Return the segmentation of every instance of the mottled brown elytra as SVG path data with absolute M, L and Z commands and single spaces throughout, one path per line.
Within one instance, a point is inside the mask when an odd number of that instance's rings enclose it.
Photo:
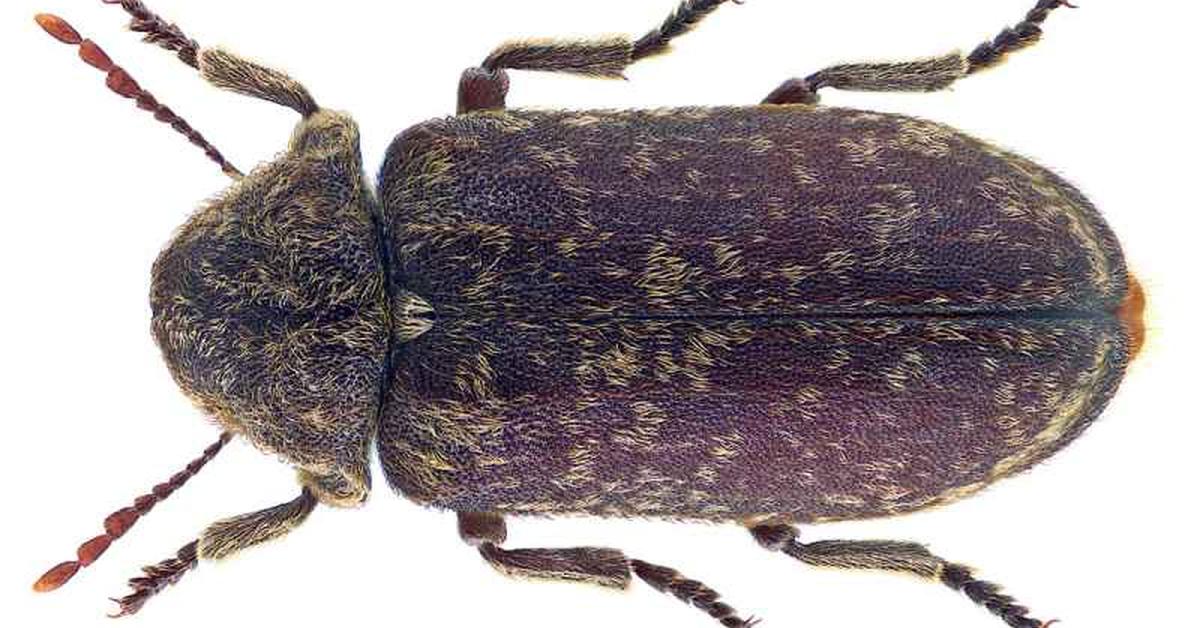
M 38 592 L 59 588 L 238 436 L 296 466 L 301 489 L 294 501 L 214 523 L 170 558 L 134 579 L 117 612 L 128 615 L 204 559 L 223 558 L 298 527 L 317 505 L 354 506 L 367 499 L 369 446 L 377 446 L 389 485 L 417 503 L 458 512 L 460 536 L 502 573 L 627 588 L 634 576 L 733 627 L 751 626 L 713 590 L 676 572 L 606 548 L 506 549 L 505 516 L 578 514 L 733 522 L 746 526 L 760 545 L 811 565 L 899 571 L 942 582 L 1018 628 L 1045 627 L 998 587 L 915 543 L 888 541 L 800 541 L 794 525 L 896 515 L 958 500 L 1042 461 L 1075 439 L 1102 411 L 1143 342 L 1145 297 L 1104 220 L 1074 186 L 1038 164 L 937 123 L 896 115 L 819 106 L 818 90 L 935 91 L 994 64 L 1040 38 L 1043 20 L 1066 1 L 1040 0 L 1023 21 L 971 52 L 906 62 L 841 65 L 786 82 L 757 106 L 626 111 L 518 111 L 505 109 L 509 69 L 615 76 L 692 28 L 725 0 L 689 0 L 642 39 L 519 42 L 503 45 L 461 77 L 458 115 L 418 124 L 393 141 L 374 188 L 365 182 L 354 121 L 318 105 L 306 88 L 283 73 L 199 44 L 135 0 L 119 2 L 145 40 L 169 50 L 218 87 L 284 105 L 303 116 L 284 154 L 244 175 L 202 136 L 60 17 L 39 14 L 37 23 L 107 77 L 107 86 L 183 134 L 235 181 L 187 222 L 154 264 L 152 279 L 153 332 L 178 386 L 224 428 L 219 439 L 183 470 L 108 518 L 101 533 L 35 582 Z

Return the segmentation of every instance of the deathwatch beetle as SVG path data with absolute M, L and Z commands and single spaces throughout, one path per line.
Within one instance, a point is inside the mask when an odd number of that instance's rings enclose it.
M 204 48 L 136 0 L 122 0 L 133 30 L 175 55 L 215 86 L 292 108 L 302 116 L 284 154 L 244 175 L 202 136 L 60 17 L 38 14 L 37 23 L 107 76 L 107 86 L 189 138 L 234 181 L 188 220 L 155 262 L 152 273 L 152 331 L 178 386 L 224 430 L 219 440 L 182 471 L 105 520 L 105 533 L 80 545 L 77 558 L 51 568 L 33 587 L 44 592 L 63 585 L 237 436 L 295 465 L 301 494 L 289 502 L 214 523 L 170 558 L 134 580 L 118 611 L 129 615 L 204 559 L 220 559 L 290 532 L 320 504 L 349 508 L 367 499 L 370 448 L 377 447 L 389 485 L 416 503 L 456 511 L 462 538 L 503 574 L 627 587 L 634 576 L 695 606 L 729 628 L 752 625 L 701 582 L 608 548 L 506 549 L 505 515 L 578 515 L 734 522 L 746 526 L 761 546 L 815 566 L 899 571 L 944 583 L 1018 628 L 1046 627 L 992 583 L 914 543 L 887 541 L 800 541 L 794 525 L 898 515 L 958 500 L 1039 463 L 1075 439 L 1105 407 L 1142 344 L 1144 296 L 1103 218 L 1076 188 L 1042 166 L 942 125 L 904 116 L 819 106 L 820 89 L 934 92 L 991 66 L 1040 38 L 1043 20 L 1067 1 L 1040 0 L 1021 22 L 971 52 L 915 61 L 837 65 L 784 83 L 757 106 L 623 111 L 515 111 L 504 108 L 511 69 L 614 77 L 694 27 L 726 0 L 688 0 L 642 39 L 508 42 L 461 76 L 457 115 L 414 125 L 392 142 L 375 187 L 365 181 L 354 120 L 319 106 L 306 88 L 288 76 L 223 50 Z

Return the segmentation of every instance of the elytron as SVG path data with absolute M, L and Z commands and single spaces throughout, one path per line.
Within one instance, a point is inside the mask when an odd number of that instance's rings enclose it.
M 156 259 L 151 276 L 152 331 L 177 385 L 222 429 L 220 438 L 182 471 L 105 519 L 103 531 L 35 582 L 36 591 L 58 589 L 237 437 L 294 465 L 300 490 L 290 502 L 213 523 L 174 555 L 134 579 L 116 614 L 129 615 L 204 560 L 221 559 L 290 532 L 318 506 L 354 507 L 368 498 L 370 450 L 377 449 L 389 486 L 419 504 L 457 512 L 460 536 L 503 574 L 625 588 L 636 577 L 735 628 L 754 624 L 695 579 L 608 548 L 506 548 L 505 516 L 585 515 L 721 522 L 745 526 L 761 546 L 815 566 L 899 571 L 946 584 L 1016 628 L 1048 626 L 994 585 L 914 542 L 799 540 L 797 525 L 899 515 L 959 500 L 1044 460 L 1077 438 L 1105 407 L 1143 342 L 1143 294 L 1103 218 L 1077 189 L 1045 167 L 941 124 L 899 115 L 821 106 L 819 90 L 936 91 L 986 69 L 1039 40 L 1043 22 L 1066 1 L 1040 0 L 1022 21 L 969 53 L 903 62 L 844 64 L 784 82 L 759 105 L 620 111 L 525 111 L 506 108 L 512 70 L 618 77 L 717 10 L 724 0 L 688 0 L 641 39 L 533 40 L 504 44 L 461 76 L 457 115 L 411 126 L 395 139 L 373 184 L 363 172 L 357 127 L 348 115 L 322 107 L 303 85 L 281 72 L 197 42 L 136 0 L 108 1 L 132 16 L 131 27 L 221 88 L 288 107 L 302 116 L 283 154 L 245 173 L 92 42 L 58 16 L 38 14 L 36 23 L 105 75 L 108 87 L 187 137 L 232 178 L 232 185 L 193 214 Z

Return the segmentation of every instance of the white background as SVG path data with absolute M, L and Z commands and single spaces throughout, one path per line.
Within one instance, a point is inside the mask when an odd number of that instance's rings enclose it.
M 113 626 L 102 615 L 139 565 L 163 559 L 212 520 L 285 501 L 296 493 L 290 469 L 238 442 L 62 591 L 35 596 L 29 585 L 47 566 L 72 557 L 76 544 L 100 532 L 102 517 L 177 470 L 218 434 L 177 392 L 148 333 L 147 277 L 157 250 L 197 204 L 227 184 L 217 169 L 178 137 L 102 87 L 103 77 L 33 25 L 34 10 L 61 12 L 245 169 L 281 149 L 296 117 L 289 111 L 212 89 L 168 55 L 123 32 L 123 12 L 94 0 L 19 1 L 2 3 L 4 207 L 0 210 L 4 402 L 3 511 L 0 521 L 0 611 L 11 626 Z M 1195 398 L 1197 201 L 1194 26 L 1200 13 L 1190 2 L 1086 0 L 1084 9 L 1052 15 L 1043 44 L 945 94 L 924 95 L 825 94 L 826 102 L 914 114 L 949 123 L 1049 164 L 1079 184 L 1105 212 L 1152 297 L 1150 345 L 1101 421 L 1076 444 L 1047 464 L 960 504 L 903 518 L 806 529 L 805 538 L 893 538 L 921 540 L 946 557 L 975 564 L 984 576 L 1005 584 L 1043 618 L 1063 618 L 1065 628 L 1196 625 L 1192 615 L 1197 435 Z M 701 614 L 636 583 L 628 593 L 505 580 L 458 542 L 452 514 L 424 510 L 392 494 L 377 470 L 375 494 L 361 511 L 318 510 L 293 536 L 219 565 L 204 564 L 123 626 L 287 625 L 292 626 L 716 626 Z M 361 124 L 368 172 L 374 172 L 390 139 L 407 125 L 452 112 L 458 74 L 507 37 L 643 33 L 674 8 L 675 0 L 430 0 L 303 2 L 153 0 L 150 4 L 204 44 L 222 44 L 286 70 L 306 84 L 323 105 L 350 110 Z M 755 103 L 783 79 L 842 61 L 922 56 L 971 47 L 1018 19 L 1034 0 L 936 0 L 813 2 L 753 0 L 724 7 L 670 54 L 633 67 L 627 83 L 514 73 L 511 105 L 576 108 Z M 510 521 L 510 546 L 605 545 L 679 569 L 719 589 L 734 606 L 775 626 L 999 627 L 1001 623 L 942 587 L 891 575 L 818 571 L 762 550 L 738 527 L 573 519 Z

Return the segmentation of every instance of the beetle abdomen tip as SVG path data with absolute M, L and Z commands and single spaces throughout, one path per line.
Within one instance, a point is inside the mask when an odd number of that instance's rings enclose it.
M 1118 309 L 1117 314 L 1129 340 L 1129 360 L 1131 361 L 1138 356 L 1144 346 L 1146 337 L 1145 311 L 1147 301 L 1144 288 L 1141 283 L 1134 275 L 1130 274 L 1128 280 L 1128 287 L 1125 299 Z

